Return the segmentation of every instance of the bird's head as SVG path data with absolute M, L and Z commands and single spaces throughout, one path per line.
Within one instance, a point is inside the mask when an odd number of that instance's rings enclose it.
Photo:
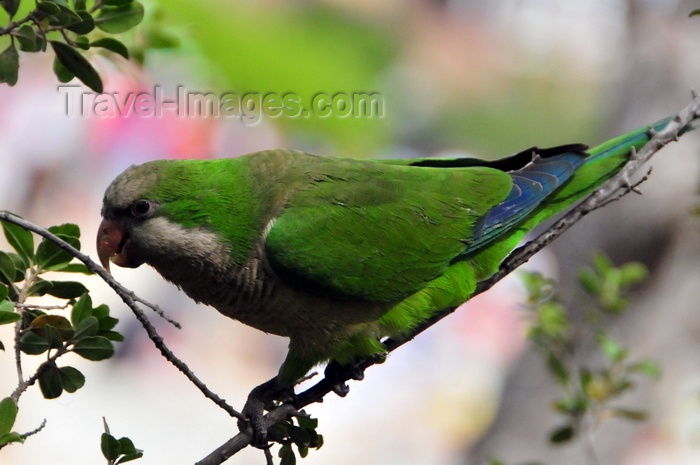
M 170 161 L 160 160 L 130 167 L 113 180 L 105 192 L 101 214 L 103 218 L 97 233 L 97 252 L 103 267 L 109 271 L 110 261 L 118 266 L 135 268 L 148 261 L 158 242 L 163 242 L 163 236 L 167 235 L 167 228 L 173 224 L 168 218 L 166 205 L 171 201 L 173 194 L 167 184 Z
M 198 276 L 204 268 L 220 271 L 228 267 L 232 256 L 237 264 L 247 258 L 253 243 L 259 235 L 253 199 L 248 193 L 253 189 L 254 181 L 237 167 L 238 159 L 218 159 L 214 160 L 158 160 L 130 167 L 114 179 L 105 192 L 102 209 L 102 220 L 97 235 L 97 252 L 102 265 L 109 271 L 110 262 L 123 267 L 137 268 L 146 262 L 168 279 L 176 282 Z

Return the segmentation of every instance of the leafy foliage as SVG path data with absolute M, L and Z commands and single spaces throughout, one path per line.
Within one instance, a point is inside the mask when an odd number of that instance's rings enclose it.
M 42 0 L 23 18 L 14 20 L 22 0 L 2 0 L 0 5 L 10 17 L 9 26 L 0 29 L 0 36 L 9 35 L 11 39 L 9 46 L 0 53 L 0 82 L 14 86 L 18 80 L 19 62 L 18 49 L 25 52 L 45 52 L 49 44 L 55 55 L 54 72 L 60 82 L 67 82 L 76 77 L 92 90 L 99 93 L 103 92 L 103 82 L 96 70 L 85 57 L 84 53 L 94 47 L 109 51 L 128 59 L 129 54 L 125 44 L 108 35 L 122 33 L 136 27 L 144 18 L 144 6 L 136 0 L 95 0 L 89 8 L 85 0 Z
M 101 436 L 101 449 L 103 456 L 107 459 L 108 465 L 116 465 L 135 460 L 143 456 L 143 451 L 135 447 L 131 439 L 124 437 L 117 439 L 111 435 L 106 419 L 103 418 L 105 431 Z
M 296 464 L 296 454 L 292 446 L 295 446 L 301 458 L 305 458 L 308 455 L 309 449 L 319 449 L 323 444 L 323 436 L 317 433 L 318 420 L 310 417 L 301 410 L 299 415 L 276 425 L 269 432 L 269 439 L 283 445 L 277 454 L 280 458 L 280 465 L 292 465 Z
M 52 272 L 91 274 L 83 263 L 72 263 L 73 255 L 53 242 L 43 238 L 36 246 L 32 233 L 12 223 L 2 222 L 4 235 L 14 252 L 0 251 L 0 324 L 15 324 L 16 335 L 14 344 L 15 356 L 21 368 L 22 355 L 37 356 L 43 355 L 45 359 L 26 381 L 19 370 L 18 385 L 11 396 L 0 400 L 0 447 L 15 442 L 23 442 L 31 433 L 19 433 L 12 431 L 17 414 L 17 403 L 23 392 L 37 382 L 42 395 L 47 399 L 59 398 L 64 392 L 74 393 L 85 385 L 86 377 L 75 367 L 58 363 L 65 354 L 73 353 L 92 362 L 110 358 L 114 353 L 114 342 L 123 341 L 123 335 L 113 329 L 119 321 L 110 315 L 107 305 L 94 305 L 84 285 L 78 281 L 47 279 L 44 274 Z M 64 224 L 48 228 L 51 232 L 76 249 L 80 249 L 80 230 L 76 224 Z M 117 440 L 116 457 L 108 458 L 114 465 L 139 458 L 141 454 L 127 438 Z M 31 302 L 34 298 L 49 295 L 62 302 L 57 305 L 40 305 Z M 0 349 L 6 349 L 0 340 Z
M 605 328 L 605 321 L 625 311 L 629 307 L 628 293 L 632 287 L 645 279 L 647 275 L 647 269 L 640 263 L 629 263 L 617 268 L 602 253 L 593 256 L 592 267 L 583 269 L 579 276 L 580 287 L 595 303 L 587 312 L 586 317 L 590 324 L 585 326 L 586 332 L 578 331 L 572 323 L 556 291 L 556 282 L 537 273 L 523 273 L 523 279 L 528 293 L 527 304 L 532 320 L 529 332 L 529 338 L 544 357 L 550 372 L 561 388 L 561 395 L 553 401 L 553 409 L 563 416 L 563 423 L 551 432 L 549 439 L 552 444 L 563 444 L 579 438 L 583 432 L 593 429 L 604 419 L 619 418 L 635 421 L 644 420 L 648 414 L 643 410 L 617 406 L 617 400 L 637 386 L 639 374 L 655 380 L 659 375 L 658 365 L 650 360 L 631 360 L 629 349 L 612 336 Z M 595 367 L 579 366 L 574 362 L 576 352 L 591 339 L 595 341 L 600 360 Z

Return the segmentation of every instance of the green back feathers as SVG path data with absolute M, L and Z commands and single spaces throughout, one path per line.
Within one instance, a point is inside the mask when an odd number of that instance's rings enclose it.
M 314 292 L 343 299 L 359 299 L 377 302 L 394 302 L 409 296 L 446 271 L 451 260 L 464 250 L 474 223 L 491 207 L 504 199 L 510 190 L 511 182 L 507 174 L 491 168 L 447 169 L 400 166 L 313 157 L 305 160 L 307 184 L 290 198 L 287 208 L 276 220 L 266 239 L 267 256 L 276 271 L 285 279 Z

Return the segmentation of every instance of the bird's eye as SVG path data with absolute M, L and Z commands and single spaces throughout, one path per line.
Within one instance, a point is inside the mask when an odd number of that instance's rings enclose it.
M 143 218 L 149 216 L 154 212 L 155 208 L 155 204 L 147 199 L 142 199 L 135 202 L 131 205 L 131 212 L 135 217 L 139 218 Z

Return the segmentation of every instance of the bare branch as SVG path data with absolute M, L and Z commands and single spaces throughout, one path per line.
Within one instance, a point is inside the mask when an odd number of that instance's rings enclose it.
M 249 427 L 246 431 L 242 431 L 197 463 L 194 465 L 217 465 L 222 463 L 250 444 L 252 440 L 252 429 Z M 290 404 L 284 404 L 265 415 L 263 422 L 264 426 L 268 429 L 274 425 L 279 423 L 294 415 L 297 411 Z

